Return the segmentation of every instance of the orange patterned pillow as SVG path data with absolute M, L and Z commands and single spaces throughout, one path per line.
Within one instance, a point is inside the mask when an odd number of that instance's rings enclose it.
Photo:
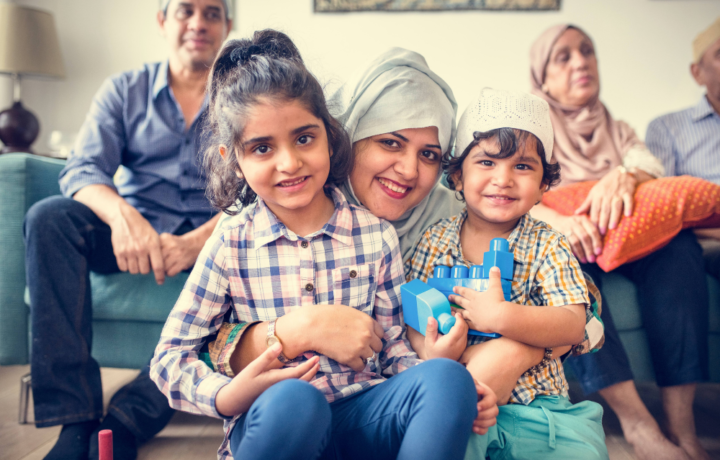
M 665 245 L 683 229 L 693 227 L 720 227 L 720 186 L 692 176 L 680 176 L 663 178 L 649 181 L 642 184 L 635 190 L 633 215 L 622 218 L 617 228 L 609 231 L 605 234 L 603 252 L 596 260 L 601 269 L 608 272 L 626 263 L 640 259 Z M 542 203 L 564 215 L 571 215 L 581 205 L 596 182 L 592 181 L 573 184 L 545 193 Z

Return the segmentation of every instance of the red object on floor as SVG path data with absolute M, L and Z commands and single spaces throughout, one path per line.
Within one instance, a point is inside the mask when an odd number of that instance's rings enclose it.
M 99 432 L 98 443 L 99 441 L 99 460 L 113 460 L 113 445 L 112 430 L 103 430 Z

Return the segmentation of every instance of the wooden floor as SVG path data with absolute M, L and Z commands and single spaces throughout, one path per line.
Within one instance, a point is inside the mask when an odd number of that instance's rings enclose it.
M 18 406 L 21 376 L 30 371 L 28 366 L 0 366 L 0 460 L 41 460 L 54 444 L 60 429 L 59 427 L 36 429 L 33 424 L 18 425 Z M 140 448 L 139 460 L 150 460 L 171 459 L 178 460 L 215 459 L 217 448 L 223 439 L 222 422 L 213 419 L 177 413 L 167 427 L 155 438 Z M 720 384 L 703 384 L 698 387 L 698 393 L 695 404 L 696 422 L 701 441 L 713 459 L 720 460 Z M 611 460 L 631 460 L 635 458 L 630 447 L 622 437 L 618 420 L 605 405 L 604 425 L 606 431 L 608 448 Z M 106 404 L 113 393 L 136 375 L 137 371 L 103 368 L 102 377 Z M 656 418 L 661 418 L 661 407 L 658 388 L 653 385 L 642 384 L 640 388 L 642 397 Z M 570 393 L 574 401 L 581 399 L 580 394 L 574 387 Z M 32 405 L 29 413 L 32 418 Z

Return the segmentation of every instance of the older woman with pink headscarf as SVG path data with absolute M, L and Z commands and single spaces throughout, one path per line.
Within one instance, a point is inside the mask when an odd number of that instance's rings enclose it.
M 692 406 L 696 382 L 708 378 L 707 337 L 708 296 L 701 248 L 690 231 L 683 231 L 664 248 L 640 260 L 624 265 L 616 270 L 635 282 L 657 381 L 661 389 L 670 440 L 666 438 L 638 395 L 625 351 L 615 328 L 606 296 L 602 316 L 605 325 L 606 343 L 598 353 L 568 359 L 586 394 L 599 391 L 619 417 L 626 439 L 634 446 L 637 457 L 643 459 L 704 459 L 709 457 L 700 445 L 695 432 Z M 617 226 L 622 216 L 632 214 L 634 193 L 638 184 L 663 175 L 663 166 L 648 150 L 629 125 L 614 118 L 599 98 L 598 62 L 593 41 L 584 31 L 575 26 L 564 24 L 547 29 L 534 43 L 531 50 L 531 79 L 533 93 L 545 99 L 550 105 L 555 137 L 553 157 L 561 165 L 562 185 L 583 181 L 598 180 L 584 202 L 572 216 L 564 216 L 541 204 L 532 211 L 533 216 L 546 221 L 566 236 L 575 254 L 602 291 L 600 270 L 594 262 L 603 249 L 602 234 Z

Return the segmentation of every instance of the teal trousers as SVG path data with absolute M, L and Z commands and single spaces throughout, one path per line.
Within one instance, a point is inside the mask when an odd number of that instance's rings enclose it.
M 517 460 L 537 460 L 542 459 L 565 460 L 583 460 L 608 459 L 602 422 L 603 408 L 598 404 L 587 400 L 573 405 L 566 396 L 539 396 L 530 405 L 511 404 L 500 407 L 497 423 L 484 435 L 472 434 L 466 452 L 465 460 L 481 460 L 485 459 L 498 460 L 512 459 Z

